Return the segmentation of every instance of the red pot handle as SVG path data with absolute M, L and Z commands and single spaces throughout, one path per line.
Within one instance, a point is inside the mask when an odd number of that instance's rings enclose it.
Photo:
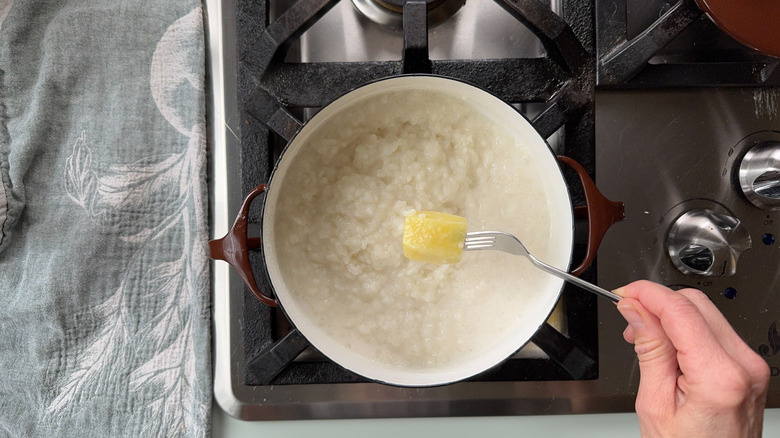
M 578 267 L 571 271 L 572 275 L 579 276 L 592 264 L 604 235 L 612 224 L 623 220 L 625 216 L 623 203 L 609 200 L 600 192 L 584 168 L 577 161 L 565 156 L 558 156 L 558 161 L 572 168 L 577 174 L 582 184 L 584 191 L 586 206 L 574 207 L 575 216 L 581 217 L 587 215 L 588 223 L 588 240 L 585 257 Z
M 247 228 L 249 208 L 255 197 L 267 190 L 267 184 L 262 184 L 255 187 L 247 196 L 243 202 L 235 221 L 229 232 L 223 238 L 209 241 L 210 258 L 225 261 L 235 268 L 246 285 L 259 300 L 268 306 L 277 307 L 279 303 L 277 299 L 263 293 L 259 288 L 256 283 L 249 259 L 249 250 L 259 248 L 261 244 L 261 238 L 248 238 L 247 233 Z

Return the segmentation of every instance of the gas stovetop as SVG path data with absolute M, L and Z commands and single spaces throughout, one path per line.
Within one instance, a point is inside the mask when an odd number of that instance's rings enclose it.
M 502 1 L 480 0 L 378 4 L 371 0 L 238 1 L 208 2 L 210 70 L 212 74 L 211 182 L 212 238 L 224 235 L 246 192 L 266 181 L 290 131 L 277 112 L 286 111 L 303 121 L 340 95 L 372 80 L 399 74 L 434 74 L 459 78 L 490 91 L 523 111 L 556 152 L 581 162 L 609 198 L 626 202 L 626 219 L 607 232 L 595 266 L 582 276 L 610 289 L 640 278 L 648 278 L 674 287 L 695 286 L 707 292 L 747 342 L 767 358 L 776 377 L 780 359 L 777 329 L 780 294 L 774 287 L 780 254 L 774 242 L 776 211 L 751 203 L 738 182 L 739 169 L 749 151 L 779 141 L 777 60 L 756 54 L 722 34 L 691 1 L 565 0 L 544 4 L 536 0 Z M 369 382 L 332 363 L 298 337 L 289 336 L 290 326 L 280 311 L 261 305 L 224 262 L 213 263 L 215 342 L 215 399 L 227 413 L 245 420 L 547 414 L 631 411 L 639 374 L 632 348 L 620 336 L 625 324 L 611 303 L 567 286 L 560 301 L 564 322 L 545 324 L 528 346 L 498 367 L 468 381 L 436 388 L 401 388 Z M 719 223 L 736 219 L 746 231 L 732 241 L 712 243 L 684 222 L 689 215 Z M 780 406 L 780 382 L 772 378 L 769 406 Z M 261 287 L 269 291 L 259 254 L 252 259 Z M 584 200 L 575 180 L 570 181 L 575 206 Z M 302 351 L 294 361 L 280 360 L 280 351 Z M 582 257 L 585 245 L 575 245 L 575 258 Z M 737 260 L 733 248 L 746 250 Z M 257 222 L 259 210 L 249 214 Z

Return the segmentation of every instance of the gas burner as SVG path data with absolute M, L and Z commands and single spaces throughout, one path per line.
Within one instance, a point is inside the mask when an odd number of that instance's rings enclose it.
M 351 0 L 355 7 L 364 15 L 372 21 L 391 29 L 398 30 L 402 30 L 402 18 L 403 8 L 407 0 Z M 464 4 L 466 0 L 421 0 L 427 4 L 428 16 L 428 24 L 432 27 L 443 22 L 457 12 Z

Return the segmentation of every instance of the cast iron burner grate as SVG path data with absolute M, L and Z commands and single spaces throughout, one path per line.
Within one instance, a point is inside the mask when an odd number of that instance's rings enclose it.
M 461 79 L 483 88 L 511 103 L 544 102 L 546 107 L 531 122 L 545 138 L 559 131 L 565 140 L 559 153 L 573 158 L 594 175 L 594 108 L 595 58 L 592 38 L 594 16 L 593 3 L 580 0 L 563 0 L 561 17 L 537 0 L 502 0 L 496 2 L 535 33 L 547 51 L 544 57 L 470 60 L 431 60 L 428 56 L 428 35 L 425 1 L 407 1 L 403 9 L 403 52 L 396 61 L 294 63 L 285 61 L 287 50 L 296 39 L 336 4 L 338 0 L 301 0 L 293 5 L 277 19 L 269 23 L 269 5 L 267 1 L 243 0 L 237 5 L 239 58 L 238 92 L 242 110 L 242 189 L 245 194 L 254 186 L 267 181 L 275 158 L 273 144 L 275 140 L 290 138 L 300 125 L 292 115 L 306 108 L 320 108 L 356 87 L 381 78 L 408 73 L 428 73 Z M 566 287 L 563 294 L 568 331 L 566 336 L 546 323 L 532 339 L 550 359 L 513 358 L 474 379 L 480 381 L 506 381 L 594 379 L 598 377 L 596 296 Z M 243 331 L 246 385 L 272 385 L 362 382 L 361 378 L 325 359 L 289 361 L 290 357 L 305 349 L 309 344 L 294 331 L 288 334 L 279 329 L 282 314 L 261 304 L 246 288 L 244 292 Z M 270 291 L 260 254 L 251 254 L 260 287 Z M 567 175 L 575 205 L 582 203 L 584 198 L 572 173 Z M 584 245 L 576 244 L 575 257 L 584 257 Z M 590 268 L 582 277 L 594 281 L 595 270 Z M 258 212 L 252 212 L 250 220 L 259 221 Z
M 596 21 L 598 54 L 597 86 L 607 88 L 713 87 L 718 86 L 780 86 L 780 59 L 761 55 L 745 48 L 721 32 L 696 4 L 695 0 L 596 0 Z M 628 18 L 643 14 L 635 13 L 642 8 L 655 14 L 638 35 L 630 35 Z M 665 56 L 657 57 L 666 50 Z

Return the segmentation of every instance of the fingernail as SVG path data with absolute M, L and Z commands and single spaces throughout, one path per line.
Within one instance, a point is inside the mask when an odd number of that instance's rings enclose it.
M 639 329 L 643 326 L 644 322 L 641 315 L 640 315 L 635 306 L 628 304 L 630 305 L 621 305 L 617 306 L 618 310 L 628 323 L 634 330 Z

